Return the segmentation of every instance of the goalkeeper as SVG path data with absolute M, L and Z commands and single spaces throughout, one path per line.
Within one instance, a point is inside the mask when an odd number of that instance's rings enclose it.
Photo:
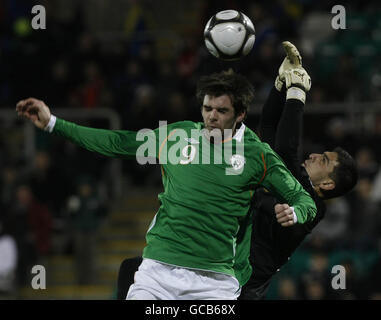
M 256 300 L 265 298 L 272 276 L 287 262 L 292 254 L 311 231 L 323 219 L 326 208 L 324 200 L 344 195 L 354 187 L 357 181 L 357 171 L 355 161 L 346 151 L 339 147 L 321 154 L 311 154 L 308 159 L 303 162 L 300 144 L 302 136 L 303 122 L 303 114 L 306 96 L 311 86 L 311 79 L 303 67 L 301 55 L 295 46 L 289 42 L 284 42 L 283 45 L 287 55 L 279 69 L 279 74 L 276 79 L 275 84 L 263 108 L 260 126 L 260 132 L 261 140 L 268 143 L 281 157 L 286 165 L 314 200 L 317 208 L 317 213 L 314 219 L 302 225 L 296 224 L 288 228 L 283 228 L 284 223 L 279 224 L 273 211 L 282 207 L 277 199 L 263 188 L 258 189 L 252 202 L 253 220 L 252 242 L 250 260 L 253 270 L 252 276 L 242 289 L 240 299 L 247 300 Z
M 269 97 L 263 108 L 260 127 L 261 138 L 277 151 L 293 174 L 310 194 L 316 203 L 317 213 L 314 219 L 304 224 L 295 224 L 286 217 L 277 219 L 277 211 L 283 209 L 276 197 L 262 188 L 257 189 L 252 201 L 253 225 L 250 261 L 253 271 L 250 279 L 242 289 L 240 299 L 246 299 L 255 300 L 264 298 L 272 277 L 287 260 L 304 239 L 324 216 L 325 208 L 324 200 L 343 195 L 355 186 L 357 175 L 355 163 L 349 154 L 340 148 L 321 154 L 311 154 L 309 158 L 302 164 L 300 141 L 302 136 L 303 116 L 303 111 L 306 99 L 306 92 L 310 91 L 311 81 L 309 76 L 302 66 L 302 59 L 296 47 L 288 41 L 283 43 L 287 55 L 279 69 L 279 73 Z M 124 299 L 129 286 L 133 283 L 133 276 L 141 262 L 140 256 L 122 261 L 118 278 L 118 299 Z M 240 270 L 242 262 L 238 259 L 235 267 Z
M 241 286 L 247 282 L 251 273 L 249 261 L 251 226 L 249 210 L 253 188 L 263 186 L 281 199 L 283 205 L 277 217 L 284 225 L 307 222 L 313 219 L 316 213 L 316 204 L 285 166 L 277 154 L 243 123 L 247 110 L 253 99 L 253 88 L 247 79 L 233 72 L 222 72 L 203 77 L 198 81 L 197 96 L 201 103 L 202 122 L 184 121 L 166 125 L 147 133 L 120 130 L 114 131 L 84 127 L 55 117 L 42 101 L 32 98 L 20 101 L 16 107 L 18 114 L 30 120 L 39 128 L 68 139 L 89 150 L 111 157 L 142 159 L 147 155 L 157 158 L 162 166 L 164 192 L 159 195 L 160 207 L 147 231 L 143 259 L 135 276 L 134 282 L 129 291 L 126 299 L 235 299 L 240 295 Z M 221 163 L 214 161 L 224 155 L 226 149 L 238 152 L 231 154 L 227 161 Z M 238 256 L 241 262 L 239 269 L 234 266 Z M 182 159 L 173 158 L 179 153 Z M 198 161 L 206 157 L 208 161 Z

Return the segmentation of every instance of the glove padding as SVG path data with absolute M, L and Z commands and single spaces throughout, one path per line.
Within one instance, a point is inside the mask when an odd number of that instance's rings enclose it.
M 310 90 L 311 86 L 311 79 L 310 77 L 304 68 L 301 67 L 293 69 L 284 71 L 283 75 L 284 77 L 284 81 L 287 89 L 291 88 L 292 87 L 296 87 L 301 89 L 307 92 Z
M 300 68 L 293 69 L 285 71 L 283 74 L 285 78 L 285 83 L 287 90 L 286 96 L 286 100 L 295 99 L 300 101 L 305 105 L 306 97 L 306 92 L 310 91 L 311 85 L 311 79 L 308 74 L 304 69 L 305 68 L 300 67 Z
M 286 100 L 291 99 L 297 99 L 305 104 L 306 96 L 306 92 L 310 91 L 311 85 L 311 78 L 303 67 L 302 64 L 302 58 L 298 50 L 295 45 L 288 41 L 284 41 L 282 44 L 285 51 L 286 55 L 278 71 L 278 75 L 275 81 L 275 86 L 278 91 L 281 91 L 284 84 L 285 84 L 287 91 Z
M 284 72 L 287 71 L 297 68 L 301 68 L 302 66 L 302 58 L 298 50 L 295 45 L 288 41 L 283 41 L 285 42 L 282 42 L 283 47 L 286 53 L 286 56 L 283 61 L 278 71 L 278 75 L 275 81 L 275 86 L 278 91 L 281 91 L 285 80 Z
M 283 41 L 282 44 L 287 55 L 280 67 L 279 70 L 279 75 L 281 75 L 284 71 L 296 68 L 302 67 L 302 58 L 298 50 L 295 45 L 288 41 Z

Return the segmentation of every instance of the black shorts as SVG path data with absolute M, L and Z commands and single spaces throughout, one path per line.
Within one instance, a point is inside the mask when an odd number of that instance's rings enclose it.
M 242 287 L 241 294 L 238 299 L 239 300 L 263 300 L 265 297 L 267 293 L 271 281 L 271 277 L 267 280 L 260 284 L 255 284 L 249 281 L 249 282 Z
M 122 263 L 118 274 L 117 293 L 117 300 L 124 300 L 126 299 L 129 288 L 134 282 L 134 275 L 142 261 L 142 257 L 137 257 L 133 258 L 125 259 Z

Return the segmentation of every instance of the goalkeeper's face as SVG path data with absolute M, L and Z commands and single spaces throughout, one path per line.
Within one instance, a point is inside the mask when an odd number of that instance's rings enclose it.
M 335 185 L 334 181 L 330 177 L 330 176 L 336 166 L 339 164 L 338 160 L 338 156 L 337 152 L 329 152 L 327 151 L 321 154 L 310 154 L 308 159 L 301 165 L 305 167 L 308 174 L 313 185 L 322 189 L 328 190 L 333 189 Z
M 202 111 L 202 115 L 205 126 L 206 129 L 210 131 L 215 130 L 219 130 L 222 135 L 225 139 L 229 137 L 224 136 L 225 130 L 231 130 L 231 134 L 234 135 L 235 130 L 238 123 L 243 121 L 245 114 L 244 112 L 237 115 L 232 104 L 231 99 L 228 95 L 222 95 L 217 97 L 213 96 L 205 95 L 203 102 Z

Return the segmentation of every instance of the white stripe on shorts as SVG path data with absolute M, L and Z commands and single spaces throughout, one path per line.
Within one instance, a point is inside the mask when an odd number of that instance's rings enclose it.
M 134 279 L 134 283 L 129 290 L 126 299 L 129 300 L 237 300 L 241 290 L 238 280 L 232 276 L 221 273 L 181 267 L 164 263 L 150 259 L 144 259 L 135 275 Z

